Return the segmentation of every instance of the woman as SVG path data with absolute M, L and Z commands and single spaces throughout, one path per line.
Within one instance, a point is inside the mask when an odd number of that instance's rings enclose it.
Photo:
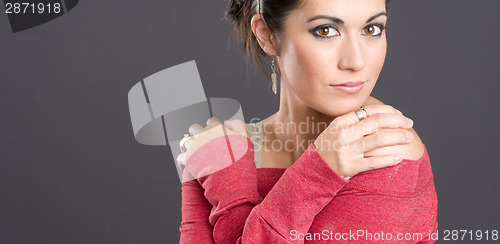
M 425 146 L 412 128 L 413 122 L 398 110 L 370 96 L 383 66 L 387 47 L 385 32 L 387 2 L 383 0 L 243 0 L 230 1 L 228 11 L 243 42 L 244 51 L 262 68 L 266 58 L 271 57 L 273 90 L 277 83 L 276 76 L 280 76 L 280 107 L 278 112 L 257 123 L 244 124 L 240 121 L 227 121 L 222 124 L 217 118 L 209 118 L 206 129 L 196 123 L 188 129 L 192 137 L 183 142 L 184 152 L 177 159 L 181 166 L 196 168 L 193 178 L 182 182 L 182 221 L 180 229 L 182 243 L 282 243 L 320 241 L 383 241 L 393 243 L 410 242 L 434 243 L 433 236 L 437 229 L 437 200 L 429 157 Z M 248 138 L 249 146 L 237 161 L 203 174 L 199 174 L 201 164 L 209 168 L 218 163 L 216 146 L 225 146 L 222 139 L 224 129 L 232 140 Z M 302 123 L 310 128 L 306 132 L 297 130 Z M 291 131 L 289 125 L 296 126 Z

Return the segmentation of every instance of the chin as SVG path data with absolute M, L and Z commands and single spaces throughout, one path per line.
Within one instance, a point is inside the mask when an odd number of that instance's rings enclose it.
M 331 117 L 338 117 L 347 114 L 360 108 L 365 102 L 368 97 L 369 96 L 358 96 L 360 97 L 349 99 L 342 99 L 334 101 L 333 102 L 327 104 L 332 104 L 331 106 L 326 104 L 322 104 L 319 110 L 316 110 L 319 112 Z

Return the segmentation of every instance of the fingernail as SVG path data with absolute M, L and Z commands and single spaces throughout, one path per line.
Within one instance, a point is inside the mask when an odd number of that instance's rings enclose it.
M 412 120 L 408 118 L 407 117 L 407 121 L 410 126 L 414 125 L 413 124 L 413 120 Z
M 400 154 L 399 154 L 395 156 L 395 161 L 401 161 L 403 158 L 404 157 Z
M 409 141 L 410 140 L 413 138 L 413 134 L 409 132 L 406 132 L 406 137 Z

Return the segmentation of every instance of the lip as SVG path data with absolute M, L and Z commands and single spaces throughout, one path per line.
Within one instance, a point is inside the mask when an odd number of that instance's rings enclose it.
M 362 90 L 363 87 L 365 82 L 361 81 L 356 81 L 358 82 L 348 82 L 335 85 L 329 85 L 332 87 L 336 88 L 336 89 L 349 94 L 354 94 Z
M 334 86 L 348 86 L 352 87 L 359 86 L 359 85 L 364 83 L 364 81 L 358 81 L 354 82 L 350 81 L 351 82 L 340 83 L 342 84 L 331 85 Z

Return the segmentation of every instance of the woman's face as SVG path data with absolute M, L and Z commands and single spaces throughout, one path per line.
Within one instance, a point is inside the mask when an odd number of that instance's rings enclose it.
M 386 54 L 387 44 L 384 27 L 387 21 L 387 16 L 380 13 L 385 13 L 385 0 L 303 0 L 302 5 L 291 12 L 285 22 L 278 59 L 281 70 L 282 94 L 289 97 L 285 99 L 298 99 L 299 104 L 304 104 L 324 114 L 331 116 L 339 116 L 359 108 L 369 96 L 374 87 L 383 66 Z M 365 81 L 364 86 L 360 91 L 354 94 L 348 94 L 330 86 L 351 81 Z

